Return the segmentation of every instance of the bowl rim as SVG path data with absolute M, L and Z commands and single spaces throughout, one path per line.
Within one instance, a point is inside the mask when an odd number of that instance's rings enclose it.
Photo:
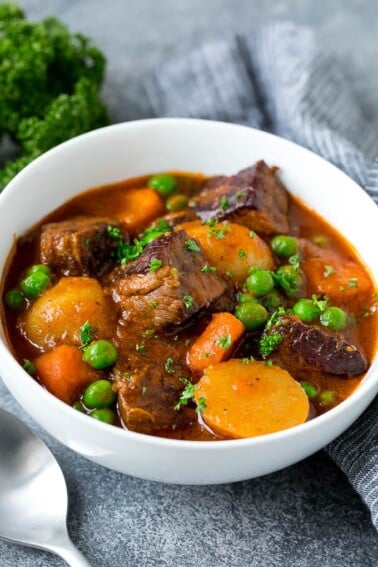
M 339 416 L 357 403 L 374 389 L 378 380 L 378 348 L 364 378 L 351 395 L 335 407 L 323 414 L 302 424 L 283 430 L 259 436 L 240 439 L 220 440 L 222 442 L 185 440 L 160 437 L 137 432 L 111 425 L 92 419 L 60 400 L 33 379 L 20 365 L 5 340 L 0 336 L 0 359 L 8 361 L 11 374 L 18 374 L 23 383 L 43 402 L 51 404 L 68 419 L 76 419 L 88 428 L 103 434 L 107 431 L 121 440 L 139 442 L 146 446 L 154 446 L 174 449 L 218 452 L 224 450 L 224 448 L 238 450 L 243 447 L 252 448 L 270 442 L 278 442 L 284 439 L 290 440 L 300 433 L 309 433 L 336 420 Z M 195 127 L 226 128 L 233 130 L 245 129 L 252 132 L 256 136 L 274 140 L 291 147 L 293 151 L 305 154 L 321 166 L 333 169 L 355 192 L 371 206 L 375 204 L 366 192 L 349 176 L 333 164 L 309 149 L 275 134 L 244 125 L 225 122 L 193 118 L 170 118 L 151 118 L 118 123 L 91 131 L 71 139 L 49 150 L 37 158 L 16 175 L 0 194 L 0 209 L 2 207 L 13 187 L 42 163 L 69 145 L 73 147 L 80 144 L 84 141 L 101 135 L 104 131 L 140 129 L 169 124 L 178 126 L 190 124 Z M 375 381 L 371 376 L 376 373 Z

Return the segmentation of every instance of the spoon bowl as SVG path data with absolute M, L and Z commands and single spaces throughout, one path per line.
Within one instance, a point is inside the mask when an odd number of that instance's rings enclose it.
M 0 537 L 8 541 L 47 550 L 60 555 L 71 566 L 89 566 L 88 562 L 73 544 L 68 535 L 66 524 L 68 504 L 67 488 L 63 474 L 55 458 L 43 441 L 22 422 L 4 410 L 0 409 Z

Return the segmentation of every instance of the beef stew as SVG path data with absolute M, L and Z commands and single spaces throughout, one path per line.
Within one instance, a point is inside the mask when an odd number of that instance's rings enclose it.
M 261 161 L 235 175 L 209 178 L 196 174 L 176 172 L 141 177 L 84 192 L 60 207 L 19 239 L 12 251 L 3 281 L 4 299 L 2 314 L 11 348 L 23 367 L 53 394 L 91 417 L 141 433 L 190 440 L 218 440 L 265 434 L 294 426 L 327 411 L 347 398 L 362 380 L 377 347 L 375 284 L 349 243 L 326 222 L 287 192 L 279 178 L 279 172 Z

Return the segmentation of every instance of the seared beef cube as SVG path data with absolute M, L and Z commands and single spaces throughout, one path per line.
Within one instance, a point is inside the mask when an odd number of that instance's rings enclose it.
M 117 268 L 111 276 L 110 292 L 114 301 L 121 308 L 123 324 L 131 322 L 137 327 L 152 328 L 174 328 L 184 323 L 195 314 L 208 308 L 212 311 L 231 311 L 233 307 L 233 295 L 231 285 L 215 273 L 201 272 L 202 267 L 208 263 L 202 253 L 199 242 L 191 239 L 183 230 L 161 236 L 148 245 L 140 257 L 130 264 Z M 196 250 L 189 250 L 191 242 Z
M 198 220 L 197 214 L 195 210 L 191 208 L 185 208 L 184 210 L 176 212 L 168 213 L 162 218 L 167 221 L 170 227 L 173 228 L 178 225 L 187 222 Z
M 143 361 L 129 355 L 123 360 L 118 361 L 114 371 L 115 379 L 113 389 L 118 392 L 118 405 L 122 419 L 126 427 L 131 430 L 146 433 L 156 430 L 188 424 L 193 416 L 194 411 L 186 408 L 175 410 L 184 386 L 180 379 L 181 373 L 168 374 L 160 364 L 149 360 Z
M 327 330 L 305 324 L 295 316 L 283 316 L 278 319 L 276 324 L 272 326 L 270 330 L 265 332 L 266 335 L 277 333 L 281 334 L 282 341 L 271 354 L 270 358 L 288 371 L 309 370 L 333 374 L 346 377 L 359 375 L 366 371 L 368 366 L 364 354 L 359 351 L 357 347 L 351 344 L 340 336 L 334 334 Z
M 118 221 L 111 218 L 94 218 L 82 216 L 65 221 L 42 225 L 40 244 L 40 251 L 41 261 L 49 266 L 58 276 L 99 276 L 111 265 L 111 251 L 115 246 L 115 240 L 108 233 L 108 226 L 120 227 Z
M 289 228 L 287 219 L 288 205 L 288 196 L 285 188 L 276 175 L 274 169 L 269 168 L 264 161 L 259 161 L 253 166 L 243 170 L 231 177 L 222 176 L 212 178 L 207 182 L 202 190 L 192 203 L 199 217 L 204 221 L 210 219 L 227 220 L 241 224 L 262 234 L 287 233 Z

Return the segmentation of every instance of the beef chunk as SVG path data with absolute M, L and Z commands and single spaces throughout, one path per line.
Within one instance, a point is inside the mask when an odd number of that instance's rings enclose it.
M 341 337 L 321 328 L 308 325 L 303 323 L 295 316 L 284 316 L 277 319 L 277 323 L 265 334 L 278 333 L 282 336 L 282 341 L 273 352 L 270 358 L 288 371 L 305 370 L 311 370 L 343 376 L 358 376 L 367 370 L 367 362 L 365 356 L 354 346 Z
M 166 372 L 163 365 L 149 359 L 143 360 L 128 353 L 126 357 L 117 362 L 114 372 L 115 378 L 113 387 L 118 393 L 118 405 L 122 419 L 126 427 L 131 430 L 146 433 L 150 433 L 155 430 L 184 425 L 188 424 L 194 416 L 193 410 L 185 408 L 178 411 L 174 409 L 184 387 L 180 377 L 182 373 L 175 371 L 172 375 Z
M 201 269 L 207 262 L 201 251 L 199 243 L 190 238 L 183 230 L 161 236 L 148 245 L 140 257 L 130 264 L 117 268 L 111 275 L 111 283 L 109 291 L 122 313 L 123 323 L 132 322 L 136 327 L 153 328 L 173 328 L 184 323 L 201 310 L 209 308 L 213 311 L 231 311 L 233 307 L 233 295 L 231 286 L 226 281 L 216 274 L 201 272 Z M 189 251 L 185 245 L 190 241 L 195 242 L 197 251 Z M 151 271 L 151 261 L 160 261 L 162 265 L 158 269 Z
M 46 224 L 42 226 L 40 245 L 40 254 L 42 262 L 49 265 L 58 276 L 99 276 L 109 267 L 111 250 L 115 245 L 115 240 L 108 235 L 107 229 L 109 225 L 119 227 L 119 222 L 111 218 L 94 218 L 82 216 L 60 222 Z
M 288 205 L 288 196 L 286 190 L 272 169 L 268 167 L 264 161 L 259 161 L 253 166 L 241 171 L 237 174 L 229 177 L 221 176 L 212 178 L 207 182 L 202 190 L 192 203 L 198 215 L 203 221 L 216 218 L 220 220 L 224 219 L 241 224 L 262 234 L 287 233 L 289 228 L 287 219 Z

